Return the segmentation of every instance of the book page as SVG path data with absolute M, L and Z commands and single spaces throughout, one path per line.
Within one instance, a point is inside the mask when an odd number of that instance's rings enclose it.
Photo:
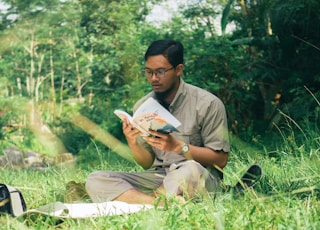
M 124 120 L 125 117 L 130 123 L 133 123 L 133 119 L 131 115 L 124 111 L 120 110 L 115 110 L 114 113 L 122 120 Z
M 149 130 L 151 130 L 166 134 L 173 132 L 178 132 L 180 131 L 176 128 L 182 124 L 168 111 L 159 103 L 153 98 L 149 98 L 138 108 L 133 117 L 125 111 L 119 110 L 115 110 L 114 113 L 123 121 L 125 117 L 131 123 L 133 127 L 137 128 L 143 135 L 149 135 Z
M 154 99 L 152 98 L 148 98 L 137 110 L 134 114 L 133 117 L 134 120 L 136 120 L 135 118 L 143 114 L 148 113 L 153 113 L 157 114 L 157 118 L 158 117 L 170 124 L 175 128 L 179 127 L 181 124 L 174 116 L 159 103 Z M 151 128 L 153 127 L 148 127 Z
M 127 118 L 127 120 L 132 126 L 136 128 L 141 132 L 144 134 L 148 134 L 147 130 L 149 129 L 145 129 L 143 128 L 145 127 L 141 126 L 135 122 L 131 115 L 124 111 L 120 110 L 115 110 L 114 113 L 122 120 L 124 120 L 124 118 Z

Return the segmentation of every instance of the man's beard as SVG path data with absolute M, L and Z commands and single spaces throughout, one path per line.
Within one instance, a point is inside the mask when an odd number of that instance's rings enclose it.
M 165 101 L 165 99 L 169 96 L 172 91 L 173 91 L 174 87 L 172 85 L 172 87 L 166 90 L 167 91 L 159 92 L 154 92 L 156 97 L 159 101 Z
M 168 104 L 166 103 L 166 99 L 174 89 L 174 86 L 172 86 L 172 87 L 166 90 L 167 91 L 159 92 L 154 92 L 156 97 L 160 104 L 164 106 L 167 110 L 170 104 Z
M 160 101 L 165 101 L 166 98 L 168 94 L 168 91 L 163 91 L 165 92 L 155 92 L 155 94 L 156 98 Z

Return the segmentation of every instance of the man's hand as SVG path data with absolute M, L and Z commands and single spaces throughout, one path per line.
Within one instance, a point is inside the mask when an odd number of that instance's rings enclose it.
M 152 135 L 149 137 L 143 137 L 144 140 L 150 145 L 158 149 L 165 151 L 174 151 L 175 149 L 179 148 L 180 144 L 181 143 L 170 134 L 165 134 L 153 131 L 150 131 L 148 132 Z
M 141 132 L 133 127 L 126 119 L 123 119 L 122 129 L 127 141 L 132 154 L 136 162 L 140 165 L 145 169 L 150 168 L 154 160 L 154 153 L 147 150 L 137 143 L 137 138 L 140 134 L 141 136 Z
M 132 144 L 136 144 L 136 142 L 137 136 L 141 134 L 141 132 L 133 127 L 127 120 L 128 119 L 123 119 L 122 127 L 123 131 L 124 134 L 129 145 Z
M 228 154 L 221 151 L 215 151 L 209 148 L 196 146 L 189 144 L 189 152 L 186 154 L 184 154 L 184 157 L 189 160 L 193 159 L 198 162 L 204 166 L 211 166 L 216 165 L 222 168 L 226 165 L 228 158 Z M 175 152 L 180 155 L 182 148 L 182 142 L 175 138 L 170 134 L 163 134 L 158 132 L 150 131 L 151 137 L 144 137 L 144 139 L 147 143 L 156 148 L 165 151 Z

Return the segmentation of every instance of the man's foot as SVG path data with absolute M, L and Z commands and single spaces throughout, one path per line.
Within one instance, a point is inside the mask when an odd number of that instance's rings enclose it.
M 246 172 L 241 178 L 239 182 L 232 188 L 236 191 L 240 192 L 247 189 L 248 188 L 250 188 L 256 185 L 261 179 L 263 175 L 263 171 L 260 165 L 256 164 L 252 164 Z
M 67 203 L 73 203 L 84 202 L 90 200 L 90 198 L 86 191 L 85 187 L 85 183 L 78 183 L 74 181 L 69 181 L 66 186 L 66 192 L 64 197 L 64 201 Z

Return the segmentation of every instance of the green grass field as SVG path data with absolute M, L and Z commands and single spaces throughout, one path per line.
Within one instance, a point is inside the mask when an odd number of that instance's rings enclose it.
M 182 205 L 174 201 L 166 208 L 157 208 L 128 215 L 104 217 L 78 220 L 67 219 L 62 222 L 50 217 L 46 218 L 30 219 L 14 218 L 5 214 L 0 217 L 0 229 L 7 229 L 149 229 L 320 229 L 320 204 L 319 199 L 320 177 L 320 147 L 316 144 L 310 148 L 299 147 L 288 152 L 288 144 L 273 152 L 261 151 L 232 139 L 234 148 L 230 155 L 229 162 L 225 170 L 224 184 L 234 185 L 250 165 L 258 162 L 264 170 L 264 176 L 261 181 L 253 190 L 249 190 L 242 194 L 235 194 L 231 191 L 222 193 L 215 197 L 211 196 L 195 201 L 190 201 Z M 97 169 L 107 169 L 127 171 L 141 170 L 138 166 L 114 156 L 113 152 L 99 153 L 103 159 L 100 165 L 90 168 L 79 165 L 67 168 L 50 168 L 46 171 L 22 170 L 17 171 L 1 170 L 1 181 L 20 189 L 24 196 L 29 209 L 36 208 L 52 202 L 63 201 L 62 197 L 65 192 L 65 186 L 68 181 L 84 182 L 90 172 Z

